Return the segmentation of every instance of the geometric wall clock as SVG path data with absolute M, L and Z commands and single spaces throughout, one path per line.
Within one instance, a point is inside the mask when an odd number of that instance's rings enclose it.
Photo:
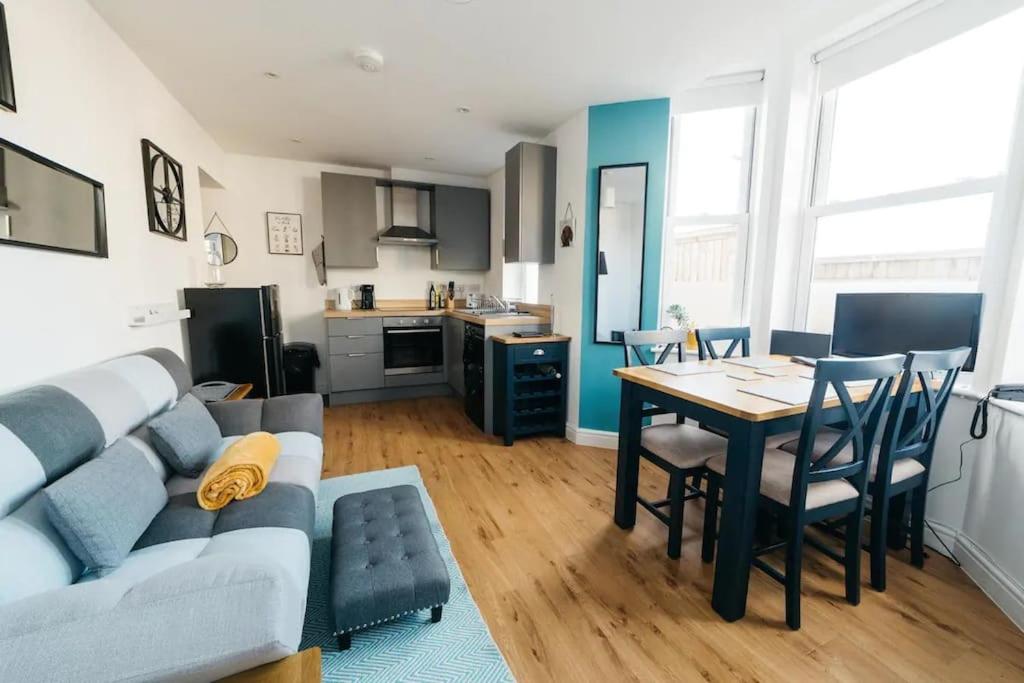
M 148 139 L 143 139 L 141 143 L 144 166 L 144 176 L 149 226 L 150 231 L 183 241 L 187 240 L 182 166 Z

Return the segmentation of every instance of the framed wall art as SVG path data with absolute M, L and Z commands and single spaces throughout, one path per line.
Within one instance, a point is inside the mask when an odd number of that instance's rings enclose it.
M 291 255 L 303 255 L 303 248 L 301 214 L 273 212 L 267 212 L 268 249 L 270 254 Z
M 185 214 L 183 171 L 181 164 L 167 154 L 148 139 L 143 139 L 141 143 L 144 166 L 144 177 L 150 232 L 159 234 L 181 241 L 187 241 L 187 234 Z

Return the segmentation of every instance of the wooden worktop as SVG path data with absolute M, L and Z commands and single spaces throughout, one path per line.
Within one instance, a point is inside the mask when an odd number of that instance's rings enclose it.
M 491 337 L 495 342 L 510 345 L 569 342 L 572 337 L 556 334 L 551 334 L 538 337 L 517 337 L 511 334 L 498 334 Z
M 433 310 L 423 308 L 421 300 L 379 300 L 375 309 L 369 310 L 355 309 L 346 311 L 329 308 L 325 310 L 324 317 L 329 319 L 333 318 L 352 319 L 388 317 L 451 317 L 475 324 L 491 327 L 525 325 L 538 325 L 551 324 L 550 307 L 526 304 L 519 305 L 521 310 L 527 310 L 532 314 L 503 317 L 487 317 L 454 310 L 437 309 Z M 456 307 L 464 307 L 464 302 L 456 301 Z

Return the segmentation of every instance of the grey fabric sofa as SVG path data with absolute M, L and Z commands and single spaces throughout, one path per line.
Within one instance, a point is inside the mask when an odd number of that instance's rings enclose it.
M 189 373 L 180 358 L 166 349 L 153 349 L 54 378 L 43 384 L 0 397 L 0 643 L 0 681 L 63 681 L 148 680 L 207 681 L 296 653 L 303 625 L 310 560 L 310 542 L 322 462 L 322 400 L 316 394 L 216 404 L 210 407 L 224 437 L 215 457 L 242 434 L 259 430 L 275 432 L 283 448 L 266 490 L 255 498 L 232 503 L 218 513 L 201 510 L 194 501 L 198 481 L 173 474 L 148 442 L 146 422 L 169 408 L 190 389 Z M 83 567 L 46 518 L 40 490 L 124 437 L 139 449 L 165 482 L 169 500 L 120 567 L 102 577 L 82 576 Z

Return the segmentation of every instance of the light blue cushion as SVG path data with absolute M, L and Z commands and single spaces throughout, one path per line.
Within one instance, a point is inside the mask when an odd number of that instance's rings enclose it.
M 150 421 L 148 425 L 152 443 L 159 453 L 176 472 L 187 477 L 196 477 L 203 471 L 220 442 L 222 433 L 207 408 L 196 398 L 190 394 L 185 394 L 175 407 Z
M 120 565 L 145 530 L 167 502 L 167 494 L 160 476 L 151 466 L 143 453 L 122 438 L 98 457 L 86 463 L 44 489 L 45 504 L 48 517 L 72 551 L 86 567 L 101 574 Z

